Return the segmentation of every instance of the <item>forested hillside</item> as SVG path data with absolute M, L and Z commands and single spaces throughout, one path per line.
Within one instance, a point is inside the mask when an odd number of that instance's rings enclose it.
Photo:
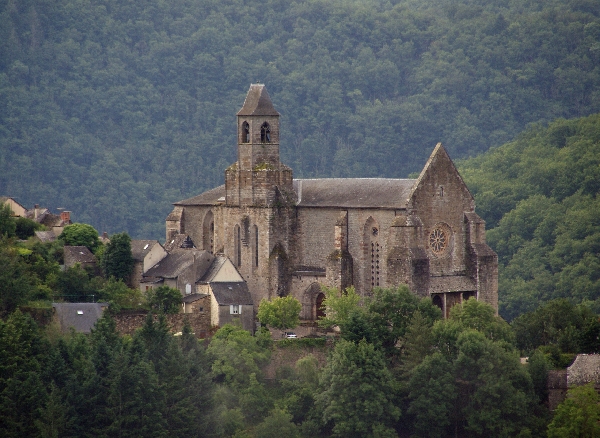
M 478 157 L 461 163 L 461 172 L 476 199 L 479 214 L 487 221 L 487 240 L 499 255 L 499 298 L 501 315 L 510 320 L 521 313 L 535 311 L 541 304 L 556 298 L 568 298 L 574 303 L 590 301 L 593 309 L 600 310 L 600 213 L 600 114 L 574 120 L 558 120 L 546 127 L 540 125 L 530 128 L 515 140 Z
M 110 233 L 127 231 L 134 237 L 162 237 L 170 203 L 222 183 L 224 169 L 235 160 L 235 115 L 251 82 L 265 82 L 282 117 L 282 157 L 298 176 L 373 176 L 402 177 L 421 168 L 436 142 L 443 141 L 454 158 L 473 156 L 511 140 L 530 123 L 583 116 L 600 111 L 600 11 L 596 0 L 544 1 L 363 0 L 263 1 L 223 0 L 63 0 L 0 0 L 0 195 L 13 196 L 25 206 L 65 207 L 73 211 L 73 219 Z

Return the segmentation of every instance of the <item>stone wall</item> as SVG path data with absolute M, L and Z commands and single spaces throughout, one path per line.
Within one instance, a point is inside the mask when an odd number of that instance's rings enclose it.
M 166 318 L 171 332 L 176 333 L 181 332 L 186 318 L 197 338 L 206 338 L 211 332 L 210 313 L 208 310 L 202 312 L 187 314 L 179 313 L 181 314 L 167 315 Z M 148 313 L 143 312 L 134 312 L 136 313 L 123 312 L 114 316 L 118 332 L 123 335 L 131 335 L 139 328 L 143 326 Z M 155 320 L 159 320 L 157 316 L 154 316 Z
M 548 405 L 550 410 L 554 410 L 566 397 L 567 392 L 569 388 L 586 384 L 591 382 L 595 382 L 595 388 L 600 394 L 600 355 L 596 354 L 579 354 L 571 366 L 564 370 L 551 370 L 548 374 Z
M 324 347 L 312 347 L 296 348 L 292 347 L 286 348 L 275 348 L 272 353 L 270 361 L 263 369 L 265 379 L 275 379 L 277 376 L 277 371 L 286 367 L 294 368 L 297 361 L 302 358 L 311 354 L 317 359 L 320 369 L 326 365 L 328 353 L 332 346 L 328 344 Z
M 568 389 L 567 384 L 567 370 L 551 370 L 548 374 L 548 406 L 551 411 L 555 410 L 558 405 L 566 398 L 566 394 Z

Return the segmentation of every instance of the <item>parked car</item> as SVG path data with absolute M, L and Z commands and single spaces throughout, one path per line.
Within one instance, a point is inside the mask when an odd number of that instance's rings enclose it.
M 284 337 L 288 339 L 296 339 L 297 337 L 297 335 L 293 332 L 284 332 Z

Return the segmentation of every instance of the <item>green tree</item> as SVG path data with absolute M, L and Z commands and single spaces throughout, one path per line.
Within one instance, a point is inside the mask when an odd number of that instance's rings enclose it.
M 101 244 L 99 240 L 98 233 L 95 228 L 90 225 L 81 223 L 76 223 L 65 226 L 59 238 L 65 245 L 72 246 L 85 246 L 94 253 Z
M 407 338 L 406 361 L 401 368 L 409 379 L 408 411 L 415 419 L 414 426 L 420 436 L 444 436 L 452 432 L 477 437 L 492 436 L 507 437 L 514 436 L 521 431 L 536 434 L 544 424 L 535 417 L 545 417 L 538 407 L 531 376 L 521 364 L 507 324 L 495 316 L 494 309 L 487 304 L 470 300 L 452 307 L 449 319 L 436 321 L 431 330 L 425 337 L 430 339 L 429 353 L 427 343 L 415 339 L 414 347 Z M 418 321 L 410 325 L 410 333 L 421 328 L 424 332 L 428 325 Z M 435 427 L 427 425 L 436 417 L 443 418 Z M 415 350 L 414 356 L 408 354 L 411 350 Z
M 37 324 L 29 315 L 23 314 L 18 309 L 5 320 L 0 320 L 0 417 L 4 419 L 0 424 L 0 435 L 8 437 L 35 436 L 39 433 L 35 422 L 40 420 L 42 411 L 46 405 L 48 395 L 41 379 L 41 371 L 46 361 L 46 353 L 50 348 L 41 335 Z
M 600 398 L 594 388 L 594 384 L 591 383 L 586 385 L 569 389 L 567 393 L 567 398 L 556 408 L 552 422 L 548 425 L 548 438 L 590 438 L 600 436 Z
M 584 347 L 582 343 L 589 348 L 594 348 L 594 325 L 598 318 L 586 304 L 575 305 L 572 301 L 565 299 L 555 299 L 542 305 L 534 311 L 518 316 L 511 324 L 515 333 L 517 346 L 526 353 L 531 352 L 541 346 L 555 346 L 564 352 L 579 353 Z
M 16 225 L 15 221 L 12 216 L 12 210 L 8 204 L 2 204 L 0 207 L 0 236 L 9 237 L 14 237 L 16 230 Z
M 30 271 L 26 261 L 17 248 L 11 245 L 10 242 L 0 237 L 0 268 L 0 314 L 7 314 L 15 310 L 18 306 L 27 302 L 34 295 L 37 278 Z
M 260 366 L 264 365 L 270 357 L 270 348 L 262 342 L 260 333 L 256 336 L 252 336 L 248 331 L 236 326 L 227 324 L 215 332 L 206 351 L 212 359 L 212 371 L 217 379 L 236 389 L 241 390 L 247 387 L 250 381 L 250 375 L 254 374 L 259 381 L 261 375 Z M 270 336 L 267 331 L 266 336 Z
M 64 435 L 67 429 L 67 408 L 61 399 L 60 392 L 56 385 L 52 381 L 50 388 L 50 392 L 46 404 L 41 412 L 40 419 L 35 421 L 35 424 L 39 432 L 39 436 L 42 438 L 57 438 Z
M 372 296 L 367 299 L 364 307 L 353 309 L 348 316 L 340 325 L 343 339 L 357 342 L 364 339 L 382 349 L 389 358 L 399 355 L 398 341 L 405 336 L 407 328 L 413 315 L 417 312 L 424 318 L 424 322 L 431 326 L 435 320 L 441 318 L 441 313 L 438 307 L 434 306 L 429 298 L 420 299 L 411 292 L 405 284 L 395 288 L 374 288 Z
M 320 327 L 331 327 L 337 325 L 342 325 L 349 317 L 352 311 L 356 309 L 360 301 L 360 297 L 356 292 L 354 287 L 350 287 L 341 292 L 335 288 L 321 287 L 325 296 L 323 303 L 326 316 L 318 321 Z
M 96 301 L 96 297 L 99 297 L 99 293 L 96 288 L 97 284 L 86 270 L 84 270 L 78 263 L 76 265 L 63 271 L 58 274 L 52 283 L 59 297 L 70 302 L 89 302 Z
M 130 309 L 135 308 L 141 304 L 142 300 L 142 293 L 137 289 L 130 289 L 122 280 L 118 280 L 112 277 L 107 280 L 99 291 L 99 299 L 110 303 L 112 312 L 116 312 L 123 308 Z
M 423 361 L 428 355 L 432 353 L 433 346 L 432 323 L 425 318 L 421 312 L 417 310 L 412 316 L 406 329 L 406 333 L 402 340 L 403 350 L 400 367 L 405 375 L 410 375 L 413 369 Z
M 165 420 L 162 414 L 164 410 L 164 395 L 161 391 L 157 374 L 151 361 L 146 358 L 147 354 L 141 337 L 135 335 L 130 345 L 119 354 L 115 358 L 111 365 L 110 379 L 111 383 L 108 401 L 112 422 L 105 432 L 113 436 L 132 437 L 137 436 L 160 437 L 165 436 L 166 430 Z
M 414 419 L 413 426 L 419 437 L 432 437 L 430 438 L 448 436 L 447 431 L 448 427 L 456 421 L 456 402 L 458 390 L 458 385 L 453 374 L 453 368 L 451 363 L 447 361 L 441 353 L 435 352 L 427 357 L 415 367 L 408 382 L 410 405 L 408 412 Z
M 155 289 L 149 289 L 146 293 L 146 301 L 148 306 L 152 311 L 160 313 L 171 314 L 179 313 L 181 309 L 182 296 L 180 291 L 177 289 L 168 287 L 163 285 Z
M 322 414 L 323 424 L 332 424 L 333 436 L 352 437 L 396 436 L 393 426 L 400 416 L 400 410 L 395 404 L 396 382 L 387 367 L 383 353 L 364 340 L 357 343 L 341 340 L 337 344 L 321 375 L 320 384 L 320 391 L 316 396 L 316 405 Z
M 291 420 L 292 418 L 290 414 L 283 410 L 279 409 L 274 409 L 268 417 L 254 429 L 254 438 L 300 438 L 300 434 L 298 428 Z
M 110 241 L 104 249 L 101 256 L 100 263 L 105 276 L 108 278 L 113 277 L 119 280 L 128 281 L 134 266 L 134 262 L 131 249 L 131 239 L 127 233 L 119 233 L 111 236 Z
M 299 324 L 299 315 L 301 308 L 301 303 L 295 298 L 291 296 L 285 297 L 277 297 L 270 301 L 265 300 L 263 299 L 260 303 L 257 316 L 260 322 L 276 329 L 283 330 L 295 327 Z
M 43 230 L 45 229 L 44 225 L 38 223 L 28 218 L 22 217 L 18 217 L 15 221 L 16 227 L 15 232 L 16 236 L 20 239 L 25 240 L 35 235 L 35 231 Z

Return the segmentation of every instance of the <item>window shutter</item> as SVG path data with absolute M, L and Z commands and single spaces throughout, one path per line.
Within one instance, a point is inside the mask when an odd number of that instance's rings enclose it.
M 233 314 L 234 313 L 233 306 L 234 305 L 230 305 L 230 314 Z
M 238 308 L 238 313 L 241 314 L 242 312 L 242 305 L 239 305 Z

